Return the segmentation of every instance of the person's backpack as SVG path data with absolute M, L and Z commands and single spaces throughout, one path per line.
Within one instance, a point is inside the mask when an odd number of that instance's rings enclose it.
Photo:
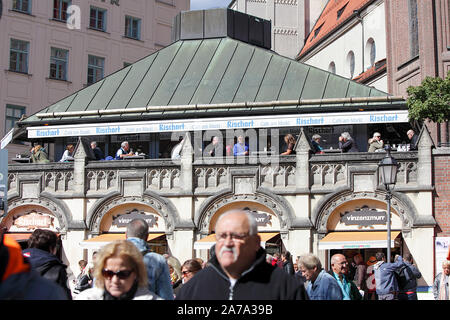
M 406 288 L 407 285 L 409 281 L 410 280 L 414 278 L 412 274 L 412 270 L 406 265 L 403 265 L 403 266 L 396 270 L 395 273 L 394 273 L 398 283 L 399 290 L 401 291 Z

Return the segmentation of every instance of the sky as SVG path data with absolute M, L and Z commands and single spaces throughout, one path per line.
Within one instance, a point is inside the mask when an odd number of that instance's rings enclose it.
M 220 8 L 227 7 L 231 0 L 191 0 L 190 3 L 190 10 L 197 10 L 215 8 Z

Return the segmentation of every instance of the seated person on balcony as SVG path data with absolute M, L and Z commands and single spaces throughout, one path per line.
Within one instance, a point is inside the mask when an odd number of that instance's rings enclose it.
M 244 155 L 244 156 L 249 154 L 249 148 L 247 144 L 246 145 L 245 140 L 243 136 L 239 136 L 238 138 L 238 142 L 234 145 L 233 152 L 234 156 L 240 156 Z
M 311 143 L 313 150 L 311 151 L 315 154 L 322 154 L 324 153 L 323 149 L 320 145 L 321 136 L 318 134 L 314 134 L 312 137 Z
M 383 151 L 384 142 L 381 139 L 381 134 L 377 132 L 376 131 L 373 135 L 373 138 L 371 138 L 368 140 L 369 146 L 368 152 L 378 152 Z
M 353 139 L 348 132 L 343 132 L 339 138 L 339 150 L 340 148 L 342 153 L 353 152 L 358 152 L 355 141 Z
M 104 158 L 104 156 L 102 151 L 97 145 L 96 141 L 92 141 L 91 144 L 90 144 L 95 156 L 95 159 L 98 160 L 103 160 Z
M 121 143 L 121 148 L 117 150 L 115 158 L 115 160 L 122 160 L 124 157 L 133 155 L 133 152 L 130 151 L 129 143 L 126 141 L 125 141 Z
M 410 141 L 410 146 L 409 150 L 417 150 L 418 135 L 416 135 L 414 131 L 411 128 L 407 133 L 407 135 Z
M 62 157 L 59 162 L 64 162 L 73 161 L 74 159 L 73 157 L 74 153 L 74 149 L 75 149 L 73 144 L 68 144 L 70 145 L 67 145 L 66 149 L 63 154 Z
M 41 145 L 36 145 L 30 150 L 31 154 L 30 161 L 33 163 L 48 163 L 50 162 L 47 155 Z
M 220 141 L 219 137 L 215 136 L 213 138 L 210 146 L 211 150 L 209 150 L 209 156 L 213 157 L 218 156 L 222 156 L 223 154 L 222 150 L 222 143 L 220 143 Z
M 295 154 L 294 147 L 296 142 L 294 136 L 291 134 L 286 134 L 284 138 L 284 142 L 286 143 L 287 147 L 286 151 L 280 154 L 283 155 L 290 155 Z

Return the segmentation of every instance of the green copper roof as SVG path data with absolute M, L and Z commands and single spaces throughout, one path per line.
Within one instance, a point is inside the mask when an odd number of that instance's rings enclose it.
M 223 38 L 192 40 L 180 40 L 164 48 L 43 109 L 39 113 L 124 109 L 155 106 L 210 104 L 288 100 L 388 96 L 387 93 L 279 55 L 271 51 L 230 38 Z M 88 122 L 122 120 L 126 121 L 178 117 L 210 117 L 220 115 L 236 115 L 277 112 L 299 113 L 311 106 L 294 105 L 281 107 L 271 106 L 255 109 L 248 107 L 230 109 L 226 107 L 221 108 L 198 110 L 194 109 L 129 113 L 105 115 L 87 115 L 58 118 L 38 118 L 35 114 L 22 121 L 22 124 L 38 121 L 44 121 L 50 123 L 71 123 L 78 121 Z M 330 111 L 330 107 L 347 107 L 343 103 L 330 105 L 315 106 L 322 108 L 324 112 Z M 392 105 L 394 102 L 382 102 L 375 105 Z M 395 102 L 399 106 L 405 102 Z

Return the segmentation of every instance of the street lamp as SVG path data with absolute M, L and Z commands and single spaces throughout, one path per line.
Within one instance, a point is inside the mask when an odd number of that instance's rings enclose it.
M 390 201 L 392 197 L 391 189 L 395 186 L 396 182 L 397 175 L 398 165 L 397 161 L 392 157 L 390 153 L 391 149 L 390 145 L 386 145 L 385 148 L 386 152 L 386 156 L 382 159 L 378 165 L 379 167 L 379 173 L 381 176 L 381 180 L 385 187 L 387 192 L 385 200 L 387 200 L 387 248 L 387 262 L 390 263 L 391 249 L 391 206 Z

